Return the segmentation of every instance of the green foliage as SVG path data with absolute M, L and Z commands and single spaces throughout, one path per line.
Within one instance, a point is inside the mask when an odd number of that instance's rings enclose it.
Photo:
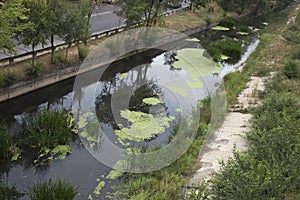
M 26 14 L 27 11 L 21 3 L 21 1 L 13 0 L 11 1 L 6 1 L 1 3 L 0 14 L 0 50 L 8 51 L 10 53 L 16 53 L 15 49 L 15 45 L 13 41 L 14 38 L 22 31 L 30 27 L 30 24 L 26 23 L 22 24 L 19 23 L 19 19 L 23 20 L 27 20 L 29 18 Z
M 57 66 L 62 65 L 64 63 L 65 59 L 65 57 L 62 51 L 60 50 L 55 52 L 54 52 L 52 56 L 51 63 Z
M 57 111 L 43 110 L 38 112 L 37 112 L 35 116 L 31 116 L 28 122 L 23 121 L 24 130 L 25 136 L 25 142 L 30 146 L 34 148 L 45 149 L 50 149 L 54 148 L 59 145 L 65 145 L 69 144 L 70 140 L 70 135 L 72 131 L 73 125 L 73 119 L 71 115 L 62 111 Z
M 240 41 L 238 41 L 231 39 L 226 39 L 224 40 L 219 40 L 215 42 L 212 43 L 212 44 L 207 50 L 210 55 L 216 61 L 220 61 L 221 59 L 222 54 L 223 54 L 230 57 L 232 60 L 237 61 L 240 59 L 242 52 L 242 45 Z
M 10 148 L 12 139 L 11 135 L 8 130 L 4 125 L 0 124 L 0 160 L 2 159 L 4 160 L 8 158 L 10 154 Z
M 227 74 L 224 78 L 224 83 L 226 94 L 227 102 L 229 105 L 233 103 L 234 103 L 235 100 L 237 96 L 241 91 L 242 90 L 246 88 L 246 84 L 248 80 L 248 76 L 244 73 L 239 72 L 235 72 L 233 73 Z
M 182 194 L 181 188 L 186 184 L 186 179 L 184 178 L 192 173 L 192 168 L 198 156 L 199 151 L 206 134 L 207 125 L 204 123 L 200 123 L 199 129 L 194 141 L 185 154 L 169 166 L 165 168 L 158 171 L 141 174 L 128 174 L 128 176 L 125 183 L 121 185 L 117 188 L 117 192 L 113 196 L 114 199 L 120 199 L 128 200 L 126 199 L 134 200 L 132 199 L 141 200 L 160 200 L 179 199 L 183 199 L 186 194 Z M 200 188 L 200 193 L 202 193 L 205 188 Z M 175 133 L 177 128 L 179 128 L 175 126 Z
M 41 78 L 44 72 L 44 64 L 42 63 L 36 63 L 35 65 L 31 65 L 26 68 L 25 70 L 25 74 L 28 80 L 35 80 Z
M 244 154 L 236 152 L 234 154 L 234 158 L 228 161 L 223 167 L 220 173 L 217 174 L 213 182 L 212 192 L 215 196 L 214 199 L 284 199 L 286 193 L 292 193 L 300 190 L 300 171 L 299 167 L 300 163 L 300 126 L 299 122 L 300 114 L 300 107 L 297 103 L 296 98 L 287 93 L 283 93 L 271 92 L 265 99 L 262 105 L 258 106 L 254 111 L 253 124 L 252 130 L 246 135 L 249 143 L 249 152 Z
M 33 186 L 29 192 L 29 196 L 30 200 L 73 200 L 75 197 L 77 193 L 77 189 L 71 185 L 63 181 L 59 180 L 55 182 L 52 182 L 51 179 L 49 181 L 41 182 L 43 181 L 38 182 Z
M 227 18 L 223 18 L 220 22 L 219 25 L 222 26 L 229 28 L 233 28 L 237 26 L 238 24 L 238 22 L 235 18 L 231 17 L 225 17 Z
M 6 185 L 3 181 L 4 180 L 0 180 L 0 196 L 2 200 L 12 200 L 19 199 L 19 197 L 23 196 L 17 191 L 15 186 L 11 186 L 11 187 Z
M 288 31 L 284 33 L 283 36 L 283 37 L 291 43 L 294 44 L 299 44 L 300 42 L 300 35 L 299 31 Z
M 0 88 L 6 88 L 12 85 L 17 81 L 18 77 L 17 73 L 13 71 L 3 71 L 1 72 L 0 73 Z
M 298 78 L 299 80 L 300 76 L 300 62 L 297 60 L 288 60 L 284 65 L 282 70 L 285 76 L 289 78 Z
M 78 48 L 78 52 L 79 58 L 80 60 L 84 60 L 88 55 L 89 51 L 89 48 L 85 45 L 78 45 L 77 48 Z

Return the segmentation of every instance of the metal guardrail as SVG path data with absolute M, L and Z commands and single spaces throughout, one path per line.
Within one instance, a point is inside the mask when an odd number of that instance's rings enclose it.
M 4 66 L 23 61 L 28 59 L 31 58 L 31 57 L 33 53 L 32 51 L 28 51 L 28 52 L 16 55 L 12 55 L 12 56 L 0 59 L 0 66 Z M 107 30 L 102 31 L 93 33 L 92 34 L 90 37 L 90 39 L 95 39 L 99 38 L 120 32 L 122 32 L 126 26 L 127 25 L 123 25 L 118 27 Z M 37 57 L 51 52 L 51 46 L 49 46 L 35 51 Z M 189 8 L 189 6 L 183 6 L 183 7 L 176 9 L 164 12 L 163 15 L 166 16 L 170 15 Z M 66 43 L 65 42 L 62 44 L 54 45 L 55 49 L 58 49 L 66 47 Z

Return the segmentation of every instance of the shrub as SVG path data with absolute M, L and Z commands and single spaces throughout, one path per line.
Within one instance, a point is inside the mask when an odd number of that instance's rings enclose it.
M 222 26 L 229 28 L 233 28 L 233 27 L 237 26 L 238 22 L 235 18 L 231 17 L 225 17 L 227 18 L 223 18 L 220 22 L 219 25 Z
M 300 33 L 298 31 L 292 32 L 294 31 L 288 31 L 284 34 L 284 38 L 290 42 L 291 43 L 295 44 L 299 44 L 300 42 Z
M 26 76 L 28 80 L 35 80 L 41 77 L 42 77 L 44 70 L 44 65 L 41 63 L 36 63 L 38 64 L 28 66 L 25 71 Z
M 212 20 L 213 21 L 211 17 L 207 16 L 204 18 L 204 19 L 207 25 L 208 25 L 212 24 Z
M 286 77 L 291 78 L 300 78 L 300 62 L 295 60 L 289 60 L 284 64 L 283 69 L 283 73 L 284 73 Z
M 11 135 L 7 129 L 4 125 L 0 124 L 0 159 L 6 159 L 8 158 L 10 154 L 10 150 L 9 150 L 11 143 Z
M 78 48 L 78 52 L 79 58 L 80 60 L 84 60 L 88 55 L 89 51 L 89 48 L 85 45 L 78 45 L 77 48 Z
M 58 145 L 64 145 L 69 144 L 70 140 L 70 133 L 72 132 L 73 124 L 73 120 L 72 116 L 68 113 L 61 111 L 55 111 L 43 110 L 38 112 L 35 116 L 31 116 L 27 123 L 23 119 L 23 126 L 26 138 L 25 137 L 25 142 L 30 146 L 36 148 L 43 149 L 45 148 L 50 149 L 55 147 Z
M 6 88 L 12 85 L 17 81 L 18 77 L 16 72 L 12 71 L 5 71 L 0 73 L 0 87 L 2 88 Z
M 59 65 L 63 64 L 65 60 L 65 56 L 63 52 L 61 50 L 54 52 L 54 53 L 51 58 L 51 63 L 55 65 Z
M 17 191 L 15 186 L 11 186 L 11 187 L 6 185 L 1 179 L 0 182 L 0 198 L 3 200 L 12 200 L 19 199 L 19 197 L 23 196 Z
M 296 48 L 292 53 L 292 54 L 291 58 L 294 59 L 300 59 L 300 47 Z
M 29 196 L 30 200 L 70 200 L 74 199 L 77 193 L 77 189 L 71 185 L 63 181 L 59 180 L 53 183 L 50 179 L 49 181 L 41 182 L 41 181 L 35 184 L 34 185 L 29 192 Z
M 221 58 L 220 52 L 225 55 L 230 57 L 232 60 L 237 61 L 241 58 L 242 50 L 242 43 L 239 41 L 238 41 L 231 39 L 226 39 L 224 40 L 219 40 L 213 43 L 207 50 L 210 55 L 215 59 L 216 58 Z

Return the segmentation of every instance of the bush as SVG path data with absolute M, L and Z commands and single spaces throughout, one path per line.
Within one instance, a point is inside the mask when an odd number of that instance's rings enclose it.
M 300 78 L 300 62 L 295 60 L 288 60 L 283 67 L 283 73 L 284 73 L 286 77 L 291 78 Z
M 229 28 L 235 28 L 233 27 L 237 26 L 238 22 L 235 18 L 231 17 L 225 17 L 227 18 L 223 18 L 220 22 L 219 25 L 222 26 Z
M 16 72 L 12 71 L 5 71 L 0 73 L 0 87 L 2 88 L 6 88 L 12 85 L 17 81 L 18 77 Z
M 41 182 L 41 181 L 35 184 L 34 185 L 31 189 L 29 193 L 29 196 L 30 200 L 70 200 L 74 199 L 77 193 L 77 189 L 75 188 L 71 185 L 65 182 L 59 180 L 53 183 L 50 179 L 49 181 Z
M 284 34 L 284 38 L 290 42 L 291 43 L 295 44 L 299 44 L 300 42 L 300 33 L 297 31 L 293 32 L 295 31 L 289 31 Z
M 0 198 L 3 200 L 12 200 L 19 199 L 19 197 L 23 196 L 17 191 L 15 186 L 10 187 L 5 184 L 1 179 L 0 181 Z
M 28 66 L 25 71 L 26 76 L 28 80 L 35 80 L 41 77 L 42 77 L 42 76 L 44 72 L 44 64 L 40 63 L 36 63 L 38 64 Z
M 241 58 L 242 50 L 242 43 L 239 41 L 238 41 L 231 39 L 226 39 L 224 40 L 219 40 L 213 43 L 207 50 L 210 55 L 211 56 L 215 59 L 221 58 L 220 52 L 225 55 L 230 57 L 233 61 L 237 61 Z M 218 60 L 216 61 L 221 61 L 219 60 Z
M 33 115 L 26 123 L 23 119 L 23 126 L 26 138 L 25 137 L 25 142 L 30 146 L 34 148 L 45 149 L 50 149 L 55 147 L 58 145 L 64 145 L 69 144 L 70 140 L 70 135 L 72 131 L 73 125 L 73 119 L 71 115 L 62 111 L 56 111 L 42 110 L 37 113 L 34 117 Z
M 55 65 L 60 65 L 64 63 L 65 61 L 65 57 L 64 53 L 60 50 L 55 52 L 54 53 L 51 58 L 51 63 Z
M 79 58 L 80 60 L 84 60 L 88 55 L 89 51 L 89 48 L 85 45 L 78 45 L 77 48 L 78 48 L 78 52 Z
M 11 140 L 11 135 L 7 129 L 4 125 L 0 124 L 0 159 L 6 159 L 8 158 L 10 154 L 10 150 L 9 149 L 11 144 L 12 138 Z

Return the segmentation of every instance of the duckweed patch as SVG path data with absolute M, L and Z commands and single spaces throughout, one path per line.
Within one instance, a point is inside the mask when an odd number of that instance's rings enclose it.
M 132 125 L 128 128 L 121 128 L 121 130 L 116 130 L 115 133 L 121 140 L 131 140 L 133 141 L 142 142 L 146 140 L 152 139 L 155 135 L 164 133 L 166 128 L 170 128 L 170 122 L 174 120 L 176 118 L 172 117 L 166 117 L 154 118 L 154 116 L 153 115 L 140 112 L 133 111 L 127 110 L 122 110 L 121 112 L 121 116 L 125 119 L 127 119 L 131 124 Z
M 219 31 L 229 31 L 230 29 L 230 28 L 222 26 L 216 26 L 212 27 L 212 30 Z
M 143 103 L 150 105 L 156 105 L 162 103 L 161 100 L 160 100 L 157 98 L 150 97 L 152 98 L 147 98 L 143 99 Z
M 105 177 L 108 179 L 116 179 L 120 177 L 121 175 L 122 177 L 123 172 L 118 170 L 114 170 L 110 171 L 110 173 Z
M 105 182 L 104 181 L 100 181 L 96 187 L 94 191 L 94 195 L 95 193 L 96 197 L 100 197 L 98 196 L 102 193 L 100 193 L 101 189 L 105 186 Z

